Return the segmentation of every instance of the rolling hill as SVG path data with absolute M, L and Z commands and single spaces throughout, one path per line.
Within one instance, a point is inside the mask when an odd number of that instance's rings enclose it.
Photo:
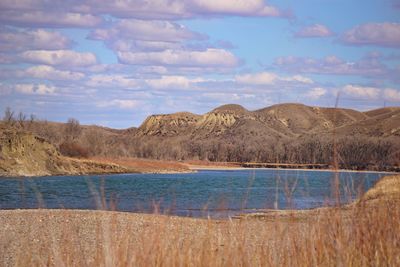
M 186 112 L 164 115 L 153 115 L 147 118 L 134 134 L 139 137 L 150 136 L 172 137 L 189 135 L 193 138 L 198 139 L 213 137 L 224 137 L 241 135 L 245 132 L 250 132 L 255 131 L 260 135 L 267 135 L 275 137 L 296 137 L 306 134 L 311 134 L 328 133 L 335 129 L 341 129 L 337 132 L 345 134 L 352 133 L 353 128 L 359 132 L 367 135 L 378 136 L 387 136 L 396 134 L 400 125 L 400 108 L 389 108 L 374 110 L 366 112 L 361 112 L 349 109 L 313 107 L 300 104 L 281 104 L 254 111 L 249 111 L 239 105 L 234 105 L 230 104 L 219 107 L 203 115 L 198 115 Z M 381 131 L 375 131 L 378 127 Z

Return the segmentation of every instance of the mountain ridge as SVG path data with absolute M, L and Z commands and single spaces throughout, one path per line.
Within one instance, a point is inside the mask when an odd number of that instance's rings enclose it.
M 353 124 L 360 123 L 365 126 L 362 122 L 368 123 L 368 119 L 372 124 L 373 118 L 379 118 L 384 121 L 389 119 L 390 114 L 400 112 L 400 108 L 394 107 L 381 109 L 377 109 L 364 112 L 358 111 L 352 109 L 317 107 L 294 103 L 286 103 L 250 111 L 239 105 L 235 104 L 229 104 L 220 106 L 202 115 L 195 114 L 187 112 L 180 112 L 171 114 L 155 115 L 149 116 L 136 130 L 135 136 L 161 136 L 168 137 L 186 134 L 196 136 L 200 135 L 209 136 L 220 136 L 227 133 L 244 124 L 257 124 L 259 128 L 270 128 L 270 133 L 274 132 L 289 137 L 293 137 L 308 133 L 325 133 L 337 128 L 341 128 L 345 129 Z M 381 135 L 390 135 L 386 131 Z M 389 132 L 394 129 L 388 129 Z

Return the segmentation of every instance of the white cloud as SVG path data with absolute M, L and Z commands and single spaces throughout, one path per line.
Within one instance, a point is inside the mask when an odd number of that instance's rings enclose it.
M 140 101 L 134 100 L 129 100 L 116 99 L 109 101 L 105 102 L 105 101 L 97 103 L 97 106 L 102 108 L 107 107 L 116 107 L 122 109 L 134 109 L 140 107 L 142 103 Z
M 380 88 L 364 86 L 352 85 L 347 85 L 342 88 L 342 92 L 350 96 L 358 97 L 362 99 L 377 100 L 386 100 L 390 102 L 400 102 L 400 90 L 395 89 L 391 88 Z
M 120 21 L 113 27 L 105 29 L 98 29 L 92 32 L 88 37 L 98 40 L 108 40 L 118 38 L 139 40 L 146 41 L 155 41 L 176 42 L 184 40 L 203 39 L 206 37 L 202 35 L 191 31 L 184 26 L 173 22 L 165 21 L 152 21 L 138 20 L 134 19 L 130 20 L 125 19 Z
M 122 75 L 108 75 L 101 74 L 97 75 L 92 75 L 86 83 L 87 86 L 96 87 L 118 87 L 122 88 L 131 89 L 138 87 L 139 83 L 137 80 L 132 78 L 126 77 Z
M 325 95 L 326 95 L 327 91 L 326 89 L 319 87 L 317 87 L 312 89 L 305 94 L 306 97 L 312 99 L 312 100 L 316 100 L 320 98 Z
M 160 66 L 141 66 L 137 68 L 137 71 L 141 73 L 148 74 L 159 74 L 161 75 L 166 74 L 168 73 L 168 69 L 166 67 Z
M 167 50 L 160 52 L 137 53 L 127 52 L 118 52 L 118 58 L 120 62 L 125 64 L 146 65 L 151 65 L 160 66 L 158 65 L 189 67 L 224 67 L 231 68 L 236 67 L 239 63 L 238 59 L 230 52 L 222 49 L 212 49 L 210 48 L 204 51 L 196 51 L 174 50 Z
M 31 51 L 26 51 L 20 54 L 20 58 L 27 62 L 32 63 L 36 63 L 56 66 L 69 67 L 82 67 L 86 66 L 95 65 L 97 62 L 96 56 L 92 53 L 84 52 L 86 53 L 77 52 L 70 50 L 57 50 L 53 51 L 43 50 L 29 50 Z
M 20 72 L 20 75 L 43 79 L 52 80 L 70 80 L 74 81 L 83 79 L 86 76 L 82 73 L 78 72 L 64 71 L 58 70 L 50 66 L 40 65 L 36 66 L 34 66 Z
M 383 94 L 385 99 L 391 101 L 396 102 L 400 102 L 400 91 L 398 90 L 387 88 L 388 89 L 384 89 Z
M 0 20 L 3 24 L 10 25 L 33 27 L 59 28 L 70 27 L 84 27 L 82 28 L 94 27 L 98 25 L 103 21 L 101 17 L 98 17 L 90 14 L 86 14 L 66 12 L 52 12 L 48 10 L 33 10 L 25 11 L 12 10 L 0 12 Z M 31 8 L 36 9 L 36 6 Z
M 24 94 L 31 94 L 46 95 L 53 94 L 56 92 L 56 88 L 55 87 L 44 84 L 36 84 L 38 85 L 32 84 L 16 84 L 15 87 L 14 87 L 17 92 Z
M 53 32 L 40 29 L 29 31 L 15 31 L 0 29 L 0 51 L 6 51 L 10 52 L 27 50 L 31 50 L 44 49 L 44 50 L 63 49 L 70 47 L 72 43 L 67 37 L 58 32 Z
M 286 71 L 297 73 L 310 73 L 323 74 L 346 75 L 376 76 L 381 76 L 387 73 L 387 67 L 380 62 L 379 57 L 367 56 L 355 62 L 347 61 L 332 55 L 333 56 L 328 56 L 322 59 L 317 59 L 305 57 L 293 57 L 295 56 L 280 57 L 275 59 L 274 65 Z
M 110 41 L 112 42 L 107 42 L 109 47 L 115 51 L 120 51 L 124 52 L 133 51 L 158 51 L 169 50 L 173 49 L 174 50 L 183 48 L 181 44 L 176 42 L 151 41 L 129 40 L 117 39 L 115 40 Z
M 165 21 L 146 21 L 133 19 L 129 20 L 125 19 L 118 22 L 111 27 L 94 30 L 89 34 L 88 38 L 96 40 L 103 40 L 107 45 L 109 47 L 115 51 L 160 51 L 168 49 L 182 49 L 182 46 L 181 42 L 187 40 L 202 40 L 208 37 L 201 34 L 191 31 L 184 26 L 173 22 Z
M 375 100 L 379 99 L 383 99 L 392 102 L 400 102 L 400 90 L 395 89 L 391 88 L 385 88 L 367 87 L 355 85 L 347 85 L 342 88 L 342 92 L 343 92 L 347 95 L 358 97 L 365 99 Z
M 192 10 L 198 13 L 226 14 L 248 16 L 282 16 L 281 12 L 275 7 L 266 5 L 264 0 L 222 0 L 218 1 L 212 0 L 193 0 L 191 4 Z
M 207 98 L 210 99 L 224 102 L 231 101 L 237 101 L 241 99 L 241 94 L 233 93 L 213 92 L 215 93 L 206 93 L 202 94 L 202 96 Z
M 332 31 L 327 27 L 324 25 L 318 24 L 314 24 L 301 29 L 299 31 L 295 33 L 295 37 L 305 38 L 324 37 L 328 37 L 334 35 Z
M 151 87 L 157 89 L 162 89 L 166 88 L 173 89 L 185 89 L 189 88 L 195 84 L 196 83 L 205 81 L 206 80 L 200 78 L 192 79 L 182 76 L 163 76 L 159 79 L 150 79 L 146 80 L 146 83 Z
M 226 102 L 233 101 L 237 101 L 235 102 L 245 99 L 254 101 L 257 97 L 258 96 L 254 94 L 244 93 L 235 93 L 215 92 L 211 92 L 209 93 L 203 93 L 202 96 L 206 97 L 206 98 L 223 102 L 228 103 Z
M 356 26 L 343 34 L 341 41 L 346 44 L 353 45 L 371 45 L 393 47 L 400 47 L 400 23 L 391 23 L 388 22 L 384 23 L 368 23 Z
M 280 82 L 296 82 L 308 84 L 312 84 L 313 82 L 312 80 L 306 77 L 299 75 L 292 76 L 288 77 L 282 77 L 277 75 L 277 74 L 269 72 L 261 72 L 259 73 L 252 73 L 248 74 L 238 75 L 235 78 L 236 82 L 241 83 L 239 84 L 256 85 L 271 85 L 276 84 Z
M 206 15 L 226 15 L 249 16 L 286 16 L 278 8 L 268 5 L 262 0 L 221 0 L 217 1 L 207 0 L 157 0 L 147 1 L 139 0 L 135 1 L 127 0 L 109 1 L 99 0 L 86 1 L 82 4 L 75 7 L 75 10 L 82 12 L 92 12 L 100 14 L 110 14 L 117 17 L 126 18 L 153 19 L 180 19 L 198 17 Z
M 282 77 L 279 79 L 283 81 L 294 82 L 298 82 L 308 84 L 310 84 L 315 83 L 310 78 L 299 75 L 293 75 L 295 76 L 287 77 Z
M 362 98 L 371 99 L 376 99 L 379 97 L 381 90 L 377 88 L 371 87 L 367 87 L 355 85 L 347 85 L 342 88 L 342 90 L 343 92 L 348 95 Z
M 261 85 L 268 85 L 273 84 L 278 80 L 278 76 L 276 74 L 267 72 L 260 72 L 262 73 L 249 74 L 237 75 L 235 78 L 237 82 L 242 84 Z
M 168 88 L 188 88 L 190 84 L 190 80 L 188 78 L 181 76 L 163 76 L 162 78 L 158 79 L 146 80 L 146 82 L 149 86 L 157 89 Z

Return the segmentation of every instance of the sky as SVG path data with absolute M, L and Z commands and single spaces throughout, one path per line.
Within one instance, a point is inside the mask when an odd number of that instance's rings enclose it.
M 37 118 L 62 122 L 75 117 L 82 124 L 94 124 L 115 128 L 139 126 L 148 115 L 186 111 L 203 114 L 220 105 L 233 103 L 242 105 L 250 111 L 281 103 L 301 103 L 314 106 L 333 107 L 337 98 L 339 107 L 356 109 L 362 111 L 389 106 L 400 106 L 400 0 L 268 0 L 0 0 L 0 111 L 10 107 L 17 113 L 34 114 Z

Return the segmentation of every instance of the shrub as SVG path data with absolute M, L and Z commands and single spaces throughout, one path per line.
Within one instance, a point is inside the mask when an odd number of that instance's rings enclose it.
M 86 148 L 79 144 L 75 142 L 70 142 L 66 141 L 61 144 L 59 148 L 61 154 L 65 156 L 71 157 L 84 158 L 88 158 L 89 153 L 87 148 Z

